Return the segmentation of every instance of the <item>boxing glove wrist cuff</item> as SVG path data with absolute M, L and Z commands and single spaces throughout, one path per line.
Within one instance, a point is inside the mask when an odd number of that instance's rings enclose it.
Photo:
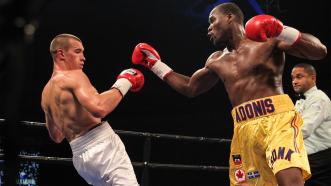
M 115 82 L 111 88 L 114 88 L 119 90 L 123 97 L 125 96 L 125 95 L 132 86 L 132 83 L 128 80 L 124 78 L 121 78 L 119 79 Z
M 166 75 L 172 71 L 173 71 L 169 66 L 162 62 L 163 61 L 158 60 L 153 66 L 151 69 L 152 73 L 153 71 L 154 73 L 155 74 L 160 78 L 163 80 L 163 79 Z
M 298 40 L 300 36 L 300 32 L 296 29 L 288 26 L 284 26 L 284 27 L 282 31 L 279 36 L 276 37 L 276 39 L 283 41 L 285 41 L 287 44 L 292 45 Z

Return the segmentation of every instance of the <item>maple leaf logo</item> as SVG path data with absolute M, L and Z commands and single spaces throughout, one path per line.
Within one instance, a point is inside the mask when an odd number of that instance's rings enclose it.
M 243 169 L 239 169 L 235 171 L 235 177 L 237 182 L 244 182 L 245 180 L 245 171 L 241 170 Z
M 236 175 L 239 179 L 242 178 L 243 178 L 244 174 L 241 170 L 238 170 L 236 173 Z

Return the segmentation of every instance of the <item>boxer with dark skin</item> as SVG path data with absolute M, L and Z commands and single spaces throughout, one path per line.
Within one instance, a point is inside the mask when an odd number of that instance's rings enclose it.
M 266 97 L 284 94 L 282 86 L 282 77 L 285 61 L 285 53 L 301 58 L 312 60 L 318 60 L 324 58 L 327 53 L 326 47 L 321 43 L 319 39 L 310 34 L 300 32 L 293 28 L 285 28 L 280 21 L 271 16 L 257 16 L 248 21 L 245 28 L 243 23 L 244 19 L 243 14 L 239 7 L 233 3 L 224 3 L 217 6 L 210 12 L 209 19 L 208 36 L 213 44 L 220 50 L 211 54 L 207 60 L 204 67 L 198 70 L 191 76 L 182 75 L 174 71 L 160 60 L 161 58 L 154 48 L 144 42 L 137 45 L 133 53 L 132 59 L 133 63 L 143 65 L 152 71 L 175 90 L 180 93 L 188 97 L 194 97 L 203 93 L 209 90 L 221 80 L 224 84 L 233 108 L 248 101 Z M 303 185 L 304 181 L 301 169 L 294 166 L 278 171 L 275 175 L 277 182 L 279 186 L 296 186 Z M 239 181 L 235 182 L 231 179 L 231 185 L 240 185 Z M 255 185 L 265 185 L 260 182 Z
M 265 42 L 255 42 L 247 38 L 245 35 L 244 27 L 242 23 L 243 19 L 238 16 L 231 14 L 224 15 L 221 10 L 222 5 L 212 10 L 209 17 L 210 25 L 208 29 L 208 36 L 211 42 L 216 46 L 224 44 L 230 52 L 222 57 L 223 51 L 215 51 L 207 60 L 205 67 L 197 71 L 190 77 L 185 77 L 174 72 L 169 74 L 164 80 L 173 88 L 177 91 L 190 97 L 198 95 L 210 89 L 221 79 L 224 84 L 229 96 L 229 99 L 234 107 L 246 101 L 258 98 L 279 94 L 283 94 L 282 81 L 282 75 L 285 62 L 285 52 L 294 56 L 307 59 L 314 60 L 322 59 L 326 54 L 326 47 L 315 37 L 309 34 L 301 33 L 301 37 L 294 45 L 290 46 L 286 42 L 275 39 L 270 39 Z

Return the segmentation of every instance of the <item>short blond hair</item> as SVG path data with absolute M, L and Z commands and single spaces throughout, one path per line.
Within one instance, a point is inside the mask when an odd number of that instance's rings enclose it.
M 68 50 L 70 46 L 69 38 L 70 39 L 74 39 L 82 43 L 81 39 L 80 39 L 76 36 L 71 34 L 63 33 L 64 34 L 60 34 L 54 37 L 50 44 L 50 50 L 49 48 L 52 57 L 54 60 L 55 54 L 57 51 L 57 50 L 61 48 L 61 49 Z

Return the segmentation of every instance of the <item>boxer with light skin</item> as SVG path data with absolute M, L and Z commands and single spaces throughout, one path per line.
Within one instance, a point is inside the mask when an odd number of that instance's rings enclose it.
M 73 153 L 73 164 L 78 172 L 89 184 L 98 185 L 115 185 L 136 186 L 138 185 L 134 171 L 129 157 L 121 140 L 118 135 L 114 133 L 108 122 L 102 122 L 102 119 L 115 109 L 129 90 L 135 92 L 140 90 L 144 84 L 144 77 L 142 73 L 135 69 L 128 69 L 121 72 L 116 81 L 109 90 L 99 93 L 91 83 L 88 77 L 82 70 L 85 62 L 84 49 L 82 42 L 78 37 L 70 34 L 60 34 L 53 39 L 50 45 L 50 50 L 53 60 L 53 72 L 51 78 L 45 86 L 42 93 L 41 104 L 42 108 L 45 113 L 46 124 L 50 137 L 54 142 L 59 143 L 65 139 L 69 142 Z
M 310 177 L 310 170 L 301 132 L 302 118 L 296 113 L 292 100 L 283 92 L 282 83 L 282 77 L 285 61 L 285 53 L 301 58 L 312 60 L 318 60 L 326 57 L 327 49 L 318 38 L 310 34 L 301 32 L 294 28 L 285 26 L 282 22 L 270 15 L 259 15 L 252 18 L 243 26 L 244 16 L 239 7 L 233 3 L 224 3 L 217 6 L 210 12 L 209 19 L 208 36 L 210 40 L 219 50 L 211 54 L 203 67 L 190 76 L 180 74 L 161 61 L 160 55 L 152 46 L 146 43 L 139 43 L 133 51 L 132 62 L 144 66 L 153 72 L 176 91 L 188 97 L 194 97 L 208 91 L 221 80 L 225 87 L 233 107 L 232 114 L 235 124 L 231 147 L 229 176 L 231 185 L 269 185 L 290 186 L 304 186 L 304 181 Z

